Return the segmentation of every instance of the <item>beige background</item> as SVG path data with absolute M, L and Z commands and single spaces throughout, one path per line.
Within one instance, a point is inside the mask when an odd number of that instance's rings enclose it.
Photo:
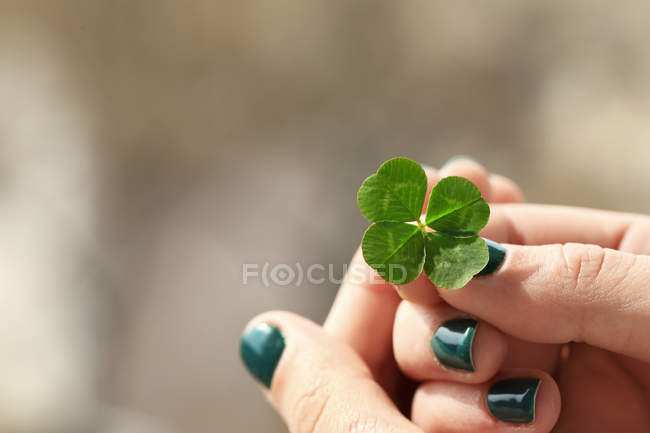
M 242 263 L 323 263 L 340 269 L 353 252 L 367 224 L 358 211 L 354 196 L 361 181 L 386 159 L 400 154 L 437 167 L 453 154 L 469 154 L 520 183 L 529 200 L 650 213 L 650 5 L 642 1 L 455 1 L 112 1 L 0 1 L 0 351 L 0 430 L 7 432 L 280 432 L 285 430 L 238 362 L 238 335 L 249 318 L 265 309 L 290 309 L 321 322 L 336 292 L 335 284 L 265 287 L 258 282 L 242 285 Z

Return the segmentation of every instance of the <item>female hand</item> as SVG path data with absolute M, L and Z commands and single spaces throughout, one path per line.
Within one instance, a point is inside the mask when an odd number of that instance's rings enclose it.
M 393 286 L 380 279 L 357 252 L 323 329 L 304 319 L 288 313 L 276 312 L 266 313 L 252 320 L 242 339 L 242 356 L 248 368 L 259 381 L 268 388 L 264 392 L 283 417 L 292 432 L 420 432 L 424 431 L 402 415 L 409 412 L 415 384 L 401 374 L 394 358 L 392 341 L 395 313 L 401 301 Z M 486 384 L 475 384 L 450 394 L 450 399 L 440 406 L 450 413 L 438 416 L 426 425 L 426 431 L 462 431 L 473 432 L 485 424 L 485 410 L 482 400 L 474 397 L 486 393 Z M 521 201 L 521 194 L 511 181 L 498 176 L 489 176 L 481 166 L 468 160 L 459 160 L 441 169 L 441 175 L 457 175 L 467 177 L 482 188 L 484 194 L 491 202 Z M 559 398 L 554 384 L 543 372 L 534 372 L 546 379 L 536 402 L 542 409 L 532 431 L 547 431 L 557 418 Z M 433 185 L 438 175 L 432 170 L 428 170 Z
M 496 373 L 497 377 L 489 380 L 488 387 L 498 383 L 490 401 L 490 392 L 475 397 L 482 400 L 487 411 L 477 411 L 474 419 L 488 412 L 480 431 L 506 431 L 509 426 L 533 429 L 546 409 L 540 399 L 547 383 L 556 379 L 562 394 L 562 412 L 553 432 L 650 432 L 650 255 L 650 218 L 645 216 L 557 206 L 518 204 L 491 205 L 492 216 L 482 236 L 505 243 L 491 246 L 492 274 L 477 277 L 460 290 L 440 290 L 423 277 L 399 288 L 406 300 L 399 306 L 395 326 L 395 356 L 402 370 L 411 377 L 423 382 L 414 396 L 412 420 L 426 431 L 434 431 L 439 418 L 450 415 L 447 403 L 474 405 L 475 400 L 462 394 Z M 535 403 L 533 380 L 500 382 L 505 377 L 542 380 Z M 522 398 L 504 398 L 508 392 Z

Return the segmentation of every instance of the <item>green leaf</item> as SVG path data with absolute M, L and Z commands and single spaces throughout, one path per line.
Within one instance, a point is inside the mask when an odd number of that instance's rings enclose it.
M 395 158 L 384 163 L 377 172 L 364 181 L 358 193 L 358 203 L 363 214 L 370 220 L 374 222 L 365 233 L 362 244 L 363 256 L 367 263 L 376 270 L 382 278 L 395 284 L 403 284 L 413 280 L 424 270 L 431 281 L 442 288 L 453 289 L 462 287 L 487 265 L 489 258 L 488 246 L 480 237 L 476 236 L 487 223 L 490 213 L 489 207 L 476 186 L 468 180 L 460 177 L 450 177 L 443 179 L 433 188 L 424 224 L 437 231 L 433 233 L 425 233 L 420 217 L 427 186 L 426 174 L 418 164 L 406 158 Z M 417 226 L 405 223 L 417 221 Z
M 470 181 L 464 178 L 456 176 L 450 176 L 439 181 L 433 189 L 429 199 L 426 218 L 426 224 L 439 232 L 455 236 L 472 236 L 478 234 L 487 223 L 490 213 L 489 205 L 482 197 L 479 189 Z
M 378 169 L 377 173 L 367 178 L 362 185 L 358 193 L 358 203 L 361 211 L 365 217 L 374 222 L 390 221 L 395 222 L 408 222 L 418 220 L 421 215 L 427 188 L 427 180 L 425 172 L 419 164 L 407 158 L 400 157 L 392 159 L 386 162 Z
M 395 284 L 403 284 L 414 280 L 422 271 L 424 264 L 424 236 L 417 226 L 411 224 L 388 222 L 381 222 L 370 225 L 364 236 L 362 243 L 362 250 L 365 262 L 378 271 L 379 275 L 384 279 Z
M 489 258 L 488 248 L 484 240 L 477 236 L 459 238 L 450 236 L 437 232 L 427 233 L 425 241 L 426 258 L 424 269 L 427 276 L 436 286 L 447 289 L 454 289 L 461 288 L 471 280 L 473 276 L 480 272 L 488 262 Z

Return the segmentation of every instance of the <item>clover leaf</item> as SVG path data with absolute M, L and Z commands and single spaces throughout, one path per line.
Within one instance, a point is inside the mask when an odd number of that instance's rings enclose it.
M 362 248 L 366 262 L 378 264 L 374 267 L 378 272 L 380 276 L 388 281 L 398 280 L 412 281 L 422 272 L 425 261 L 424 252 L 424 239 L 419 228 L 415 225 L 391 222 L 382 222 L 371 225 L 367 230 L 362 242 Z
M 427 176 L 419 164 L 407 158 L 396 158 L 388 161 L 379 168 L 376 174 L 369 177 L 365 180 L 358 193 L 358 201 L 361 212 L 371 221 L 376 222 L 386 221 L 397 222 L 407 222 L 417 220 L 421 214 L 427 188 Z
M 489 207 L 476 186 L 465 178 L 453 176 L 442 179 L 432 190 L 424 221 L 421 216 L 427 187 L 426 174 L 420 165 L 410 159 L 399 157 L 385 162 L 376 173 L 365 180 L 358 192 L 358 202 L 360 210 L 373 224 L 367 229 L 362 242 L 362 250 L 365 261 L 378 272 L 383 279 L 396 284 L 403 284 L 414 280 L 423 270 L 429 279 L 439 287 L 454 289 L 462 287 L 484 268 L 489 259 L 488 249 L 483 239 L 476 235 L 487 223 L 490 212 Z
M 428 232 L 425 238 L 425 252 L 426 258 L 424 266 L 424 270 L 428 278 L 438 286 L 449 289 L 456 289 L 462 287 L 484 268 L 490 258 L 487 246 L 484 240 L 478 236 L 465 237 L 461 238 L 453 237 L 437 232 Z
M 437 231 L 456 236 L 474 236 L 486 225 L 489 218 L 490 212 L 487 202 L 483 199 L 479 190 L 471 181 L 461 177 L 449 177 L 441 180 L 432 190 L 425 220 L 427 225 Z

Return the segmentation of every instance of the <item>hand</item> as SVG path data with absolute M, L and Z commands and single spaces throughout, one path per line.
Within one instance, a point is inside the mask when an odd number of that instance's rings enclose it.
M 459 393 L 468 386 L 459 384 L 485 380 L 498 371 L 512 373 L 512 366 L 530 370 L 514 372 L 517 377 L 542 377 L 542 386 L 554 376 L 562 393 L 562 412 L 553 432 L 650 432 L 650 255 L 650 218 L 646 216 L 555 206 L 509 204 L 491 206 L 492 216 L 482 236 L 504 242 L 502 263 L 492 274 L 475 278 L 465 287 L 456 291 L 438 290 L 425 277 L 400 287 L 400 293 L 411 302 L 403 302 L 397 313 L 395 328 L 395 356 L 403 371 L 413 378 L 424 381 L 414 398 L 413 420 L 426 431 L 435 431 L 435 422 L 450 412 L 440 406 L 449 401 L 465 401 Z M 449 319 L 469 317 L 467 313 L 478 319 L 473 345 L 474 372 L 444 367 L 444 362 L 462 366 L 463 356 L 447 357 L 442 353 L 442 362 L 433 357 L 429 342 L 439 326 Z M 496 431 L 507 423 L 486 420 L 482 431 Z M 539 400 L 544 389 L 540 388 L 535 406 L 538 418 L 546 409 Z M 457 331 L 456 342 L 464 340 Z M 490 252 L 500 255 L 497 246 Z
M 401 374 L 394 358 L 392 340 L 394 316 L 401 301 L 392 285 L 380 280 L 357 251 L 350 268 L 356 275 L 354 279 L 349 276 L 343 284 L 323 329 L 308 321 L 288 313 L 267 313 L 252 320 L 242 340 L 242 354 L 249 369 L 269 390 L 264 391 L 283 417 L 292 432 L 423 432 L 402 414 L 409 412 L 415 386 Z M 485 423 L 487 415 L 482 400 L 473 397 L 486 393 L 486 384 L 468 385 L 451 395 L 461 399 L 450 399 L 442 405 L 448 412 L 427 425 L 427 431 L 474 431 Z M 457 175 L 467 177 L 480 187 L 491 202 L 521 201 L 521 194 L 511 181 L 499 176 L 489 176 L 482 167 L 472 161 L 462 160 L 450 164 L 441 171 L 441 175 Z M 553 382 L 540 373 L 545 378 L 537 404 L 547 408 L 534 424 L 543 429 L 554 423 L 557 416 L 557 397 Z M 438 173 L 428 169 L 431 187 L 437 180 Z

